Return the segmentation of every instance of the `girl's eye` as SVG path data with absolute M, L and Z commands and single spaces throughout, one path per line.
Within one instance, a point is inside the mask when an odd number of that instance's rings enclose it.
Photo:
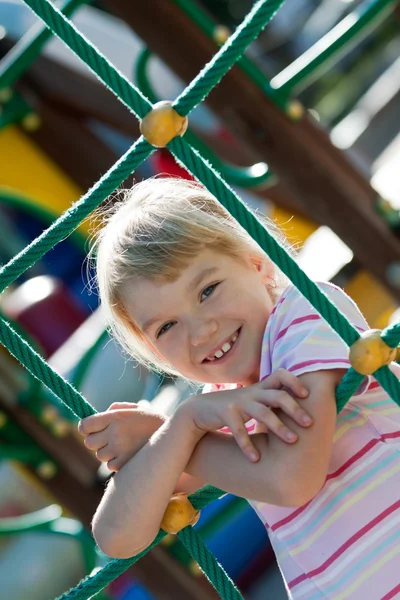
M 168 331 L 174 324 L 174 322 L 168 322 L 161 327 L 157 333 L 156 336 L 157 339 L 162 335 Z
M 201 295 L 201 300 L 203 300 L 203 296 L 208 297 L 213 293 L 219 284 L 220 283 L 216 283 L 206 287 L 202 292 Z

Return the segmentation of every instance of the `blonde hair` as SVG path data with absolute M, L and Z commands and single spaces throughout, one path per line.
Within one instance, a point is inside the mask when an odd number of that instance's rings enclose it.
M 111 332 L 130 356 L 151 369 L 180 376 L 174 368 L 166 364 L 150 349 L 144 335 L 128 315 L 122 300 L 122 289 L 127 283 L 143 277 L 156 281 L 175 281 L 181 272 L 200 251 L 207 248 L 241 259 L 245 248 L 255 257 L 270 260 L 262 249 L 208 190 L 198 183 L 176 178 L 151 178 L 133 186 L 131 190 L 120 190 L 110 209 L 98 211 L 102 221 L 89 255 L 89 260 L 95 257 L 97 282 L 100 299 Z M 288 282 L 276 266 L 275 277 L 277 288 L 271 291 L 277 297 Z M 263 217 L 270 232 L 285 244 L 274 223 Z

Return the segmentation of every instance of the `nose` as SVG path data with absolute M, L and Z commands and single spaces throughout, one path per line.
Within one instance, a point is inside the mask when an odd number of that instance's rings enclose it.
M 218 324 L 214 319 L 205 321 L 204 320 L 200 320 L 192 324 L 190 335 L 190 341 L 193 346 L 199 346 L 209 341 L 211 336 L 215 334 L 218 329 Z

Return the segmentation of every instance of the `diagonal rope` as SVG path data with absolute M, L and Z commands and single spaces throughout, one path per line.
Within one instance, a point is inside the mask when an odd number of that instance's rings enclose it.
M 254 41 L 280 8 L 285 0 L 258 0 L 243 21 L 216 54 L 185 89 L 175 101 L 173 105 L 177 112 L 183 116 L 187 116 L 210 92 L 219 82 L 222 78 L 241 57 L 250 44 Z
M 144 117 L 152 106 L 148 99 L 114 66 L 110 62 L 74 25 L 61 11 L 48 0 L 23 0 L 38 17 L 42 19 L 51 30 L 55 34 L 67 45 L 118 98 L 123 103 L 140 118 Z
M 214 170 L 181 139 L 174 139 L 169 146 L 176 156 L 205 184 L 289 277 L 312 304 L 319 307 L 320 312 L 349 345 L 358 338 L 358 333 L 313 282 L 307 278 L 278 242 L 271 236 Z M 46 231 L 0 271 L 0 283 L 5 287 L 56 243 L 71 233 L 90 212 L 122 182 L 118 180 L 128 165 L 132 170 L 154 150 L 141 138 L 90 191 Z M 48 0 L 26 0 L 27 4 L 78 54 L 119 98 L 141 118 L 151 107 L 147 99 L 114 68 L 74 27 Z M 208 93 L 240 56 L 247 46 L 271 17 L 282 2 L 257 1 L 247 19 L 209 64 L 175 102 L 175 107 L 188 112 Z M 47 385 L 58 395 L 62 395 L 66 404 L 73 407 L 78 415 L 92 414 L 93 409 L 76 390 L 58 375 L 14 332 L 9 324 L 0 319 L 0 338 L 26 367 Z M 129 566 L 138 560 L 165 535 L 161 530 L 152 545 L 139 555 L 126 561 L 112 561 L 94 577 L 88 578 L 63 598 L 85 598 L 101 589 Z M 240 593 L 231 588 L 221 569 L 217 569 L 215 560 L 195 537 L 195 531 L 180 533 L 189 548 L 212 576 L 213 582 L 226 598 L 241 598 Z M 399 383 L 387 367 L 378 370 L 375 375 L 381 384 L 399 399 Z M 192 496 L 193 504 L 206 503 L 221 495 L 221 490 L 207 486 Z M 351 373 L 346 384 L 348 393 L 360 375 Z
M 46 230 L 0 269 L 0 293 L 38 260 L 56 244 L 71 234 L 87 216 L 107 198 L 155 149 L 141 136 L 133 145 L 85 195 L 65 212 Z
M 179 532 L 178 536 L 181 541 L 201 568 L 203 572 L 223 599 L 230 600 L 244 600 L 243 596 L 236 587 L 234 583 L 220 564 L 210 552 L 200 537 L 193 528 L 189 526 Z
M 302 270 L 276 239 L 268 232 L 263 224 L 259 222 L 253 213 L 240 199 L 225 181 L 205 159 L 193 148 L 186 144 L 182 138 L 176 138 L 167 145 L 181 164 L 182 164 L 217 197 L 220 202 L 249 233 L 274 262 L 289 278 L 332 328 L 350 346 L 361 336 L 356 329 L 317 285 Z M 388 367 L 383 367 L 374 374 L 379 383 L 396 402 L 400 407 L 400 383 L 397 378 Z M 352 387 L 348 387 L 348 378 L 344 384 L 340 384 L 337 389 L 337 396 L 343 404 L 349 399 Z M 356 377 L 353 381 L 353 385 L 360 378 Z

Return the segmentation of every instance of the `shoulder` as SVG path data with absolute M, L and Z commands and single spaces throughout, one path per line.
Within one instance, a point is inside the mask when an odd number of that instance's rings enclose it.
M 298 376 L 304 373 L 326 369 L 348 369 L 349 365 L 348 354 L 349 350 L 347 345 L 325 320 L 314 306 L 297 290 L 295 286 L 291 285 L 283 293 L 276 306 L 276 310 L 271 316 L 266 329 L 263 346 L 266 358 L 262 362 L 262 377 L 279 368 L 287 369 Z M 368 325 L 355 303 L 343 290 L 329 283 L 318 283 L 319 288 L 333 303 L 338 309 L 360 332 L 368 329 Z
M 333 331 L 310 301 L 302 295 L 300 291 L 291 283 L 285 290 L 277 302 L 272 312 L 266 328 L 265 333 L 269 338 L 270 342 L 274 343 L 286 334 L 289 328 L 293 329 L 297 331 L 306 330 L 310 327 L 315 328 L 320 326 L 327 330 Z M 320 290 L 353 325 L 361 332 L 368 329 L 368 325 L 363 315 L 353 300 L 341 289 L 333 284 L 325 282 L 318 282 L 317 284 Z
M 284 291 L 278 300 L 271 314 L 276 319 L 297 311 L 301 313 L 307 311 L 318 312 L 311 302 L 303 295 L 295 285 L 290 284 Z M 315 282 L 322 293 L 328 297 L 339 309 L 355 317 L 363 319 L 366 325 L 367 324 L 361 312 L 351 297 L 347 295 L 345 291 L 330 282 Z

